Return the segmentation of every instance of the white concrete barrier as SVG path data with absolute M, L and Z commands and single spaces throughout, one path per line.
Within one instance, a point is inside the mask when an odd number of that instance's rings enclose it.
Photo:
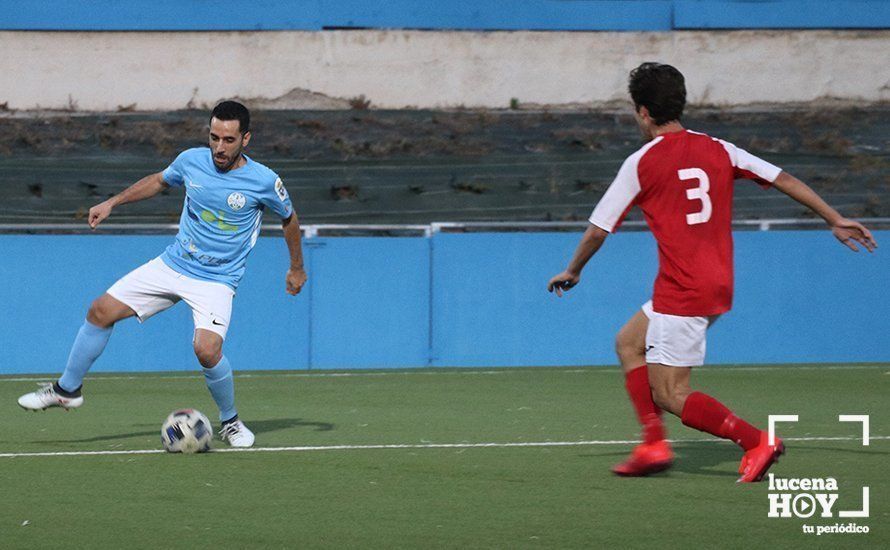
M 734 31 L 648 33 L 472 32 L 373 31 L 305 32 L 0 32 L 0 103 L 11 109 L 65 109 L 111 111 L 134 105 L 137 110 L 167 110 L 210 105 L 222 98 L 240 97 L 256 108 L 347 108 L 350 98 L 364 95 L 377 108 L 508 107 L 513 97 L 522 105 L 597 106 L 626 101 L 626 72 L 644 60 L 673 63 L 685 73 L 692 104 L 732 105 L 801 102 L 828 99 L 850 102 L 890 101 L 890 31 Z

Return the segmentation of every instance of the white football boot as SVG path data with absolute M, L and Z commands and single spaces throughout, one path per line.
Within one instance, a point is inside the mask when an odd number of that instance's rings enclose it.
M 27 410 L 44 410 L 51 407 L 61 407 L 65 409 L 78 408 L 83 404 L 84 400 L 82 396 L 72 397 L 64 397 L 56 392 L 52 383 L 41 384 L 41 389 L 21 396 L 18 400 L 18 404 L 23 408 Z
M 232 447 L 239 447 L 243 448 L 250 447 L 254 444 L 255 438 L 254 434 L 245 425 L 240 419 L 226 424 L 220 429 L 219 434 L 222 440 L 226 442 Z

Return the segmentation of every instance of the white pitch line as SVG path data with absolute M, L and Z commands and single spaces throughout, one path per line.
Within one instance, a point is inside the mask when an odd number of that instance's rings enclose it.
M 436 376 L 440 375 L 451 376 L 469 376 L 510 374 L 511 368 L 505 368 L 504 370 L 490 371 L 469 370 L 457 369 L 447 372 L 421 370 L 417 371 L 403 370 L 394 370 L 390 372 L 321 372 L 315 373 L 305 372 L 301 373 L 287 372 L 258 374 L 250 373 L 241 373 L 235 374 L 235 378 L 241 379 L 254 378 L 335 378 L 368 377 L 407 376 L 415 375 Z M 200 375 L 184 373 L 180 375 L 99 376 L 88 380 L 90 383 L 105 380 L 180 380 L 203 379 Z M 41 382 L 52 381 L 56 378 L 50 376 L 42 377 L 26 377 L 0 378 L 0 382 Z M 554 368 L 554 372 L 567 373 L 582 373 L 587 371 L 582 369 L 568 370 Z M 591 372 L 603 371 L 613 373 L 618 369 L 607 368 L 590 368 Z
M 552 369 L 553 373 L 570 374 L 614 374 L 619 372 L 618 366 L 596 366 L 580 368 L 540 367 L 506 367 L 496 370 L 479 370 L 463 367 L 439 367 L 434 370 L 419 369 L 415 370 L 395 369 L 389 372 L 274 372 L 258 374 L 246 372 L 236 373 L 235 378 L 340 378 L 363 377 L 412 376 L 478 376 L 514 374 L 536 370 Z M 725 366 L 710 366 L 702 367 L 697 371 L 705 374 L 730 371 L 774 371 L 778 372 L 820 370 L 863 370 L 886 369 L 887 365 L 840 365 L 829 364 L 816 366 L 745 366 L 741 365 Z M 180 371 L 180 375 L 133 375 L 125 376 L 115 375 L 90 377 L 89 383 L 106 380 L 188 380 L 198 378 L 203 379 L 196 372 Z M 0 382 L 42 382 L 55 380 L 56 376 L 51 375 L 37 376 L 0 377 Z
M 362 377 L 419 376 L 480 376 L 511 374 L 526 367 L 506 368 L 500 370 L 465 370 L 459 367 L 449 371 L 439 370 L 394 370 L 390 372 L 319 372 L 315 373 L 307 372 L 298 373 L 290 372 L 281 372 L 257 374 L 247 372 L 235 374 L 235 378 L 241 379 L 254 378 L 339 378 Z M 204 379 L 200 375 L 185 372 L 180 375 L 164 375 L 100 376 L 87 380 L 90 382 L 106 380 L 179 380 Z M 561 369 L 557 367 L 552 370 L 556 373 L 580 374 L 589 373 L 618 373 L 618 368 L 602 367 L 594 367 L 586 369 Z M 41 377 L 22 377 L 0 378 L 0 382 L 44 382 L 56 380 L 52 375 Z
M 513 369 L 505 368 L 504 370 L 490 371 L 468 370 L 457 369 L 448 372 L 440 371 L 416 370 L 395 370 L 388 372 L 277 372 L 255 374 L 257 373 L 244 372 L 235 374 L 235 378 L 332 378 L 365 377 L 403 376 L 416 375 L 485 375 L 506 374 Z M 105 380 L 178 380 L 184 380 L 202 377 L 196 373 L 193 374 L 183 370 L 181 375 L 159 375 L 101 376 L 90 378 L 89 382 Z M 39 382 L 55 379 L 51 376 L 29 377 L 0 378 L 0 382 L 7 381 L 32 381 Z M 583 369 L 567 370 L 554 368 L 554 372 L 583 372 Z M 603 369 L 612 372 L 618 372 L 607 367 Z M 594 368 L 590 370 L 599 370 L 599 368 Z
M 232 448 L 213 449 L 211 453 L 255 453 L 278 452 L 305 452 L 328 451 L 421 449 L 457 449 L 492 448 L 560 447 L 602 446 L 611 445 L 632 445 L 640 443 L 640 440 L 587 440 L 581 441 L 531 442 L 514 442 L 500 443 L 494 442 L 472 443 L 441 443 L 344 445 Z M 8 453 L 0 453 L 0 458 L 51 457 L 165 454 L 163 449 L 143 449 L 139 450 L 38 452 Z M 841 437 L 813 436 L 811 437 L 786 437 L 782 441 L 860 441 L 862 438 L 845 436 Z M 677 439 L 668 441 L 675 444 L 698 443 L 730 443 L 724 440 L 711 438 L 703 439 Z M 871 436 L 870 440 L 890 440 L 890 436 Z

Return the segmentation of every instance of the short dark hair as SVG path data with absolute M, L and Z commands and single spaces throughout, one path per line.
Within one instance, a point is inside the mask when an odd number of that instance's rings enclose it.
M 650 62 L 646 62 L 631 71 L 629 78 L 629 91 L 636 109 L 645 106 L 656 124 L 660 126 L 674 120 L 680 120 L 686 103 L 686 95 L 685 80 L 681 72 L 671 65 Z
M 236 101 L 226 100 L 216 105 L 212 111 L 211 118 L 216 118 L 220 120 L 239 120 L 239 130 L 242 135 L 246 134 L 249 130 L 250 124 L 250 115 L 248 109 L 242 104 Z

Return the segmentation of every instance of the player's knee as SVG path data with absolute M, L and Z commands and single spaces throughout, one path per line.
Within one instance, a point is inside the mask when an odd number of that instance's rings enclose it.
M 222 356 L 222 352 L 221 347 L 211 343 L 196 343 L 194 347 L 195 354 L 202 367 L 207 368 L 215 367 L 219 362 Z
M 615 350 L 618 357 L 622 364 L 629 363 L 638 363 L 644 355 L 644 350 L 629 338 L 622 333 L 619 333 L 615 341 Z
M 114 312 L 107 302 L 101 297 L 93 301 L 87 313 L 87 319 L 90 323 L 103 328 L 107 328 L 115 323 Z

